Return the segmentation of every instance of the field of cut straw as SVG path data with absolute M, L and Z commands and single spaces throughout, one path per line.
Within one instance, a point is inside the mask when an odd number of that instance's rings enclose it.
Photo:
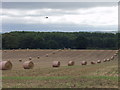
M 28 49 L 30 50 L 3 50 L 2 53 L 2 60 L 5 61 L 11 61 L 12 65 L 12 69 L 10 70 L 2 70 L 2 82 L 3 88 L 118 88 L 118 55 L 113 57 L 115 58 L 114 59 L 106 62 L 104 62 L 104 59 L 110 59 L 116 52 L 116 50 L 32 50 Z M 31 61 L 34 63 L 34 67 L 31 69 L 24 69 L 23 67 L 23 63 L 26 61 Z M 52 67 L 53 61 L 60 61 L 60 66 L 58 67 Z M 70 66 L 68 66 L 68 62 L 70 61 L 74 61 L 74 65 Z M 82 60 L 87 62 L 87 65 L 81 65 Z M 96 62 L 99 60 L 102 62 L 100 63 L 91 64 L 92 61 Z M 28 59 L 32 58 L 31 59 L 31 60 Z

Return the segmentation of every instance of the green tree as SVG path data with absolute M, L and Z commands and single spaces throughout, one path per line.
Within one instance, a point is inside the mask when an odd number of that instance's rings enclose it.
M 75 41 L 76 41 L 76 48 L 79 49 L 86 49 L 87 47 L 87 39 L 86 38 L 82 36 L 78 36 Z

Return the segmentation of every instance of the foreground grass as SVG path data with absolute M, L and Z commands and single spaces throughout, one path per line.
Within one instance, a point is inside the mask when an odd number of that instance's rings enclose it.
M 118 78 L 117 77 L 113 77 L 109 76 L 111 77 L 101 76 L 98 77 L 94 76 L 87 76 L 73 77 L 69 77 L 65 76 L 67 77 L 63 76 L 65 77 L 43 77 L 45 78 L 41 77 L 33 78 L 32 76 L 31 78 L 29 77 L 30 78 L 26 77 L 17 79 L 19 78 L 10 79 L 12 78 L 5 78 L 3 79 L 7 79 L 7 88 L 11 87 L 14 88 L 12 87 L 21 88 L 30 88 L 28 87 L 35 88 L 88 88 L 86 87 L 91 88 L 95 87 L 100 88 L 117 88 L 118 86 L 117 87 L 118 83 L 117 82 Z
M 116 61 L 113 61 L 102 64 L 91 65 L 83 66 L 73 66 L 71 67 L 65 66 L 58 68 L 45 68 L 39 69 L 41 68 L 36 69 L 26 70 L 20 70 L 16 71 L 16 70 L 7 71 L 3 71 L 3 78 L 2 76 L 3 82 L 3 87 L 8 88 L 118 88 L 118 68 L 117 63 Z
M 82 78 L 95 79 L 103 79 L 114 80 L 118 80 L 118 77 L 110 76 L 81 76 L 77 77 L 65 76 L 58 76 L 60 77 L 55 76 L 53 77 L 2 77 L 2 79 L 6 79 L 17 80 L 44 80 L 57 79 L 69 79 L 78 78 Z

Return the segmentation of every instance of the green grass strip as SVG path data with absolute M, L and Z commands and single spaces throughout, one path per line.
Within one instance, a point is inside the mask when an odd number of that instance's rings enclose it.
M 85 78 L 92 79 L 105 79 L 114 80 L 118 80 L 118 77 L 116 76 L 117 77 L 113 76 L 81 76 L 81 78 Z

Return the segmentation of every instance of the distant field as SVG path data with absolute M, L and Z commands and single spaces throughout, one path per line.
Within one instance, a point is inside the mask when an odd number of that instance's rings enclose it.
M 13 63 L 13 67 L 12 70 L 9 70 L 3 71 L 3 77 L 2 75 L 3 83 L 3 87 L 8 88 L 118 88 L 118 58 L 116 55 L 115 59 L 109 62 L 103 62 L 103 59 L 105 59 L 109 58 L 115 54 L 116 50 L 4 50 L 2 56 L 4 61 L 5 60 L 9 60 Z M 24 70 L 22 66 L 23 62 L 30 59 L 28 58 L 31 57 L 32 57 L 32 61 L 33 61 L 35 65 L 33 69 L 29 70 Z M 57 68 L 53 68 L 52 66 L 52 62 L 56 60 L 61 62 L 61 67 Z M 90 64 L 90 61 L 97 61 L 98 59 L 102 61 L 102 63 L 93 65 Z M 68 62 L 69 61 L 71 60 L 75 61 L 75 65 L 73 66 L 67 66 Z M 80 61 L 82 61 L 84 60 L 88 62 L 88 65 L 84 66 L 80 65 Z M 22 59 L 22 62 L 19 62 L 19 59 Z M 37 56 L 40 56 L 39 60 L 38 58 L 37 60 Z M 46 54 L 48 54 L 48 57 L 46 57 Z

